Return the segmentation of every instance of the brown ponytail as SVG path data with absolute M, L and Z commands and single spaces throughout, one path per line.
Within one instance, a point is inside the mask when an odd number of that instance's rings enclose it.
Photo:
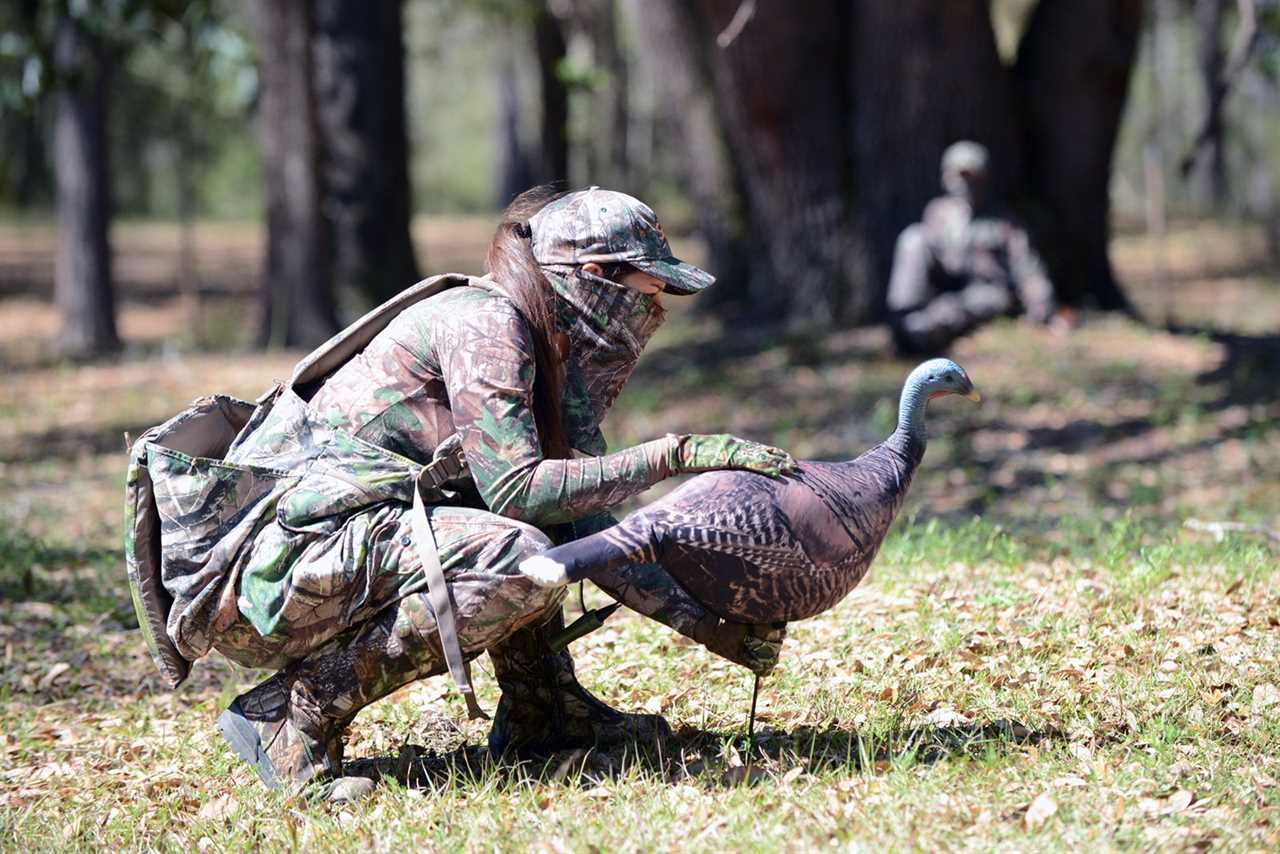
M 528 325 L 533 339 L 536 371 L 533 391 L 535 419 L 544 455 L 549 458 L 570 458 L 571 452 L 561 419 L 566 341 L 556 330 L 553 290 L 533 255 L 529 239 L 529 219 L 547 204 L 566 194 L 547 185 L 528 190 L 516 197 L 504 211 L 487 253 L 486 270 L 510 298 Z

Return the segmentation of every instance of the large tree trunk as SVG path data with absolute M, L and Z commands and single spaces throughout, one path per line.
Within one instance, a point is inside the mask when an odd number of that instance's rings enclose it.
M 749 299 L 750 253 L 747 239 L 744 204 L 734 162 L 727 149 L 717 113 L 709 57 L 702 45 L 712 42 L 707 33 L 698 31 L 701 23 L 685 0 L 633 0 L 629 12 L 642 42 L 639 55 L 653 66 L 653 75 L 659 82 L 658 100 L 662 117 L 677 129 L 683 174 L 695 211 L 699 232 L 707 247 L 707 265 L 719 283 L 698 300 L 698 306 L 741 306 Z
M 826 325 L 843 318 L 867 318 L 875 301 L 868 287 L 867 255 L 852 222 L 849 104 L 849 4 L 835 0 L 797 4 L 741 2 L 737 0 L 699 0 L 694 5 L 702 19 L 703 49 L 711 51 L 711 66 L 722 123 L 741 170 L 753 244 L 760 255 L 752 260 L 751 302 L 761 318 L 783 318 L 791 328 Z M 719 34 L 719 43 L 706 43 L 709 34 Z
M 860 219 L 874 262 L 872 266 L 878 298 L 889 275 L 896 238 L 903 228 L 919 219 L 926 202 L 940 193 L 939 162 L 945 148 L 960 138 L 984 143 L 991 153 L 993 193 L 1004 198 L 1022 183 L 1022 157 L 1013 127 L 1016 116 L 1009 76 L 999 57 L 987 2 L 983 0 L 897 0 L 890 2 L 857 2 L 852 23 L 852 146 L 856 165 L 854 187 Z
M 1133 311 L 1116 280 L 1108 255 L 1111 162 L 1143 18 L 1143 0 L 1040 0 L 1019 48 L 1015 71 L 1025 125 L 1029 188 L 1051 216 L 1052 228 L 1040 235 L 1059 300 L 1070 306 L 1093 302 L 1103 309 Z
M 538 160 L 538 180 L 543 183 L 552 182 L 567 182 L 569 178 L 569 144 L 568 140 L 569 104 L 568 90 L 560 75 L 560 64 L 568 54 L 563 22 L 549 9 L 549 3 L 543 0 L 536 11 L 533 30 L 535 51 L 538 60 L 542 111 L 540 129 L 540 150 Z
M 106 48 L 70 16 L 59 21 L 53 55 L 60 83 L 55 98 L 54 156 L 55 160 L 58 223 L 55 268 L 55 301 L 61 315 L 60 350 L 66 355 L 81 359 L 118 349 L 109 239 L 110 203 L 110 174 L 106 133 L 109 85 L 109 60 Z
M 418 271 L 410 231 L 411 203 L 406 122 L 402 3 L 398 0 L 365 3 L 354 0 L 318 0 L 314 3 L 313 40 L 314 82 L 318 119 L 323 138 L 324 214 L 331 222 L 334 241 L 334 277 L 338 287 L 353 287 L 373 303 L 381 303 L 418 279 Z
M 267 249 L 262 291 L 263 313 L 260 342 L 274 346 L 314 346 L 326 340 L 337 328 L 332 279 L 330 244 L 321 206 L 320 143 L 312 81 L 311 40 L 311 4 L 306 0 L 277 0 L 251 3 L 260 57 L 261 91 L 259 117 L 262 138 L 267 216 Z

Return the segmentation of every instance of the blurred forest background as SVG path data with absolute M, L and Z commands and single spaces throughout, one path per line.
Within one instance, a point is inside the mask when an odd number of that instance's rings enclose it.
M 1130 311 L 1136 304 L 1107 257 L 1113 230 L 1163 235 L 1186 220 L 1253 224 L 1248 235 L 1280 253 L 1280 10 L 1274 0 L 993 0 L 783 4 L 742 0 L 443 0 L 401 3 L 126 0 L 15 0 L 0 10 L 0 293 L 56 305 L 58 330 L 36 353 L 6 345 L 6 358 L 92 357 L 135 344 L 116 321 L 122 306 L 172 304 L 180 316 L 168 347 L 313 346 L 354 315 L 429 272 L 478 269 L 487 216 L 531 183 L 557 180 L 622 188 L 653 203 L 675 234 L 695 236 L 721 283 L 700 306 L 721 316 L 791 331 L 875 321 L 880 315 L 894 237 L 938 190 L 938 156 L 956 138 L 977 138 L 992 150 L 995 183 L 1031 226 L 1064 304 Z M 1141 314 L 1159 324 L 1176 317 L 1176 298 L 1162 286 L 1168 248 L 1157 240 L 1143 275 L 1157 286 Z M 423 233 L 432 220 L 454 224 L 433 253 Z

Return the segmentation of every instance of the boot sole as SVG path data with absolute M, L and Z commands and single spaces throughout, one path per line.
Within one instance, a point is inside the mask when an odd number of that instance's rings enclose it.
M 234 700 L 219 718 L 217 724 L 222 735 L 239 757 L 254 768 L 264 785 L 271 789 L 280 788 L 279 775 L 266 753 L 255 727 L 244 714 L 238 700 Z

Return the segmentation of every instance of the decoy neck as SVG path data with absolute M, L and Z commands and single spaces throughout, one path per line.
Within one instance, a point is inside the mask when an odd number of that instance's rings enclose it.
M 964 369 L 952 360 L 944 358 L 935 358 L 920 364 L 907 377 L 901 394 L 897 426 L 889 442 L 910 457 L 918 459 L 918 455 L 922 455 L 927 443 L 927 434 L 925 426 L 925 410 L 929 400 L 950 394 L 958 394 L 976 402 L 982 400 Z

